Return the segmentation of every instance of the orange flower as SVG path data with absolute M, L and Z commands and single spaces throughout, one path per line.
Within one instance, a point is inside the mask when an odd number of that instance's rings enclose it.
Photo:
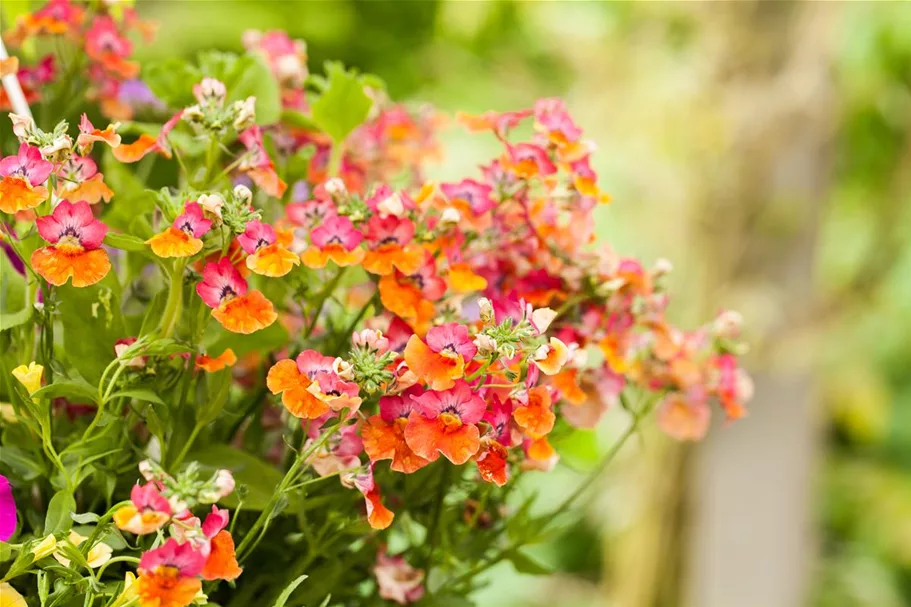
M 551 337 L 549 343 L 541 346 L 535 353 L 533 361 L 536 366 L 545 374 L 551 376 L 556 374 L 560 371 L 567 361 L 569 357 L 569 349 L 562 341 L 555 337 Z
M 147 134 L 142 134 L 137 140 L 129 144 L 121 144 L 112 150 L 113 157 L 123 163 L 135 163 L 151 152 L 157 150 L 157 141 L 155 137 Z
M 11 214 L 36 207 L 47 198 L 48 190 L 41 186 L 48 178 L 54 168 L 54 164 L 44 159 L 38 148 L 22 142 L 17 153 L 0 159 L 0 208 L 3 212 Z
M 364 269 L 371 273 L 384 276 L 392 273 L 395 267 L 406 275 L 414 274 L 425 262 L 425 253 L 423 247 L 413 241 L 415 229 L 412 220 L 391 215 L 384 217 L 375 214 L 367 223 L 367 238 L 369 249 L 364 258 Z
M 150 245 L 151 249 L 158 257 L 167 258 L 175 257 L 180 258 L 192 256 L 201 251 L 203 247 L 203 240 L 193 237 L 189 234 L 172 226 L 170 226 L 162 232 L 153 236 L 145 242 Z
M 501 487 L 507 483 L 509 470 L 507 461 L 508 453 L 505 447 L 498 442 L 488 438 L 484 438 L 481 442 L 481 446 L 475 457 L 475 461 L 478 467 L 479 472 L 483 480 L 493 483 Z
M 293 416 L 305 419 L 316 419 L 330 410 L 329 404 L 320 398 L 310 390 L 315 378 L 318 374 L 332 372 L 332 365 L 335 360 L 330 357 L 326 357 L 313 350 L 306 350 L 299 355 L 296 360 L 287 359 L 279 361 L 270 368 L 267 377 L 267 387 L 274 394 L 282 394 L 282 403 Z
M 200 355 L 196 360 L 196 367 L 205 370 L 206 372 L 213 373 L 234 365 L 237 360 L 236 356 L 232 349 L 228 348 L 220 355 L 216 357 L 210 357 L 207 355 Z
M 246 266 L 253 271 L 258 274 L 270 277 L 279 277 L 288 274 L 294 266 L 300 263 L 298 256 L 287 249 L 286 246 L 278 243 L 276 232 L 272 226 L 256 219 L 247 223 L 244 233 L 237 237 L 237 241 L 248 255 L 246 259 Z
M 35 250 L 31 257 L 31 266 L 48 282 L 57 286 L 64 285 L 71 276 L 74 287 L 84 287 L 97 283 L 110 271 L 111 265 L 106 251 L 100 248 L 108 227 L 94 218 L 90 206 L 84 201 L 72 204 L 64 200 L 55 209 L 52 215 L 39 217 L 37 221 L 38 233 L 51 245 Z
M 457 263 L 450 266 L 448 275 L 447 275 L 449 286 L 453 291 L 463 293 L 484 290 L 487 286 L 487 280 L 483 277 L 475 273 L 467 263 Z
M 273 305 L 260 291 L 251 291 L 245 295 L 230 300 L 212 311 L 213 317 L 226 329 L 232 332 L 244 334 L 249 334 L 270 326 L 278 318 Z
M 672 393 L 665 398 L 658 411 L 657 416 L 658 425 L 668 435 L 678 440 L 687 440 L 694 441 L 702 439 L 708 431 L 710 420 L 710 407 L 702 400 L 688 402 L 680 393 Z
M 577 406 L 583 404 L 587 398 L 586 394 L 579 384 L 578 379 L 579 369 L 566 369 L 553 376 L 553 383 L 564 399 L 572 405 Z
M 529 442 L 526 448 L 526 452 L 529 458 L 538 461 L 546 461 L 551 459 L 555 454 L 554 448 L 550 445 L 546 437 L 540 437 Z
M 92 177 L 78 184 L 72 186 L 60 192 L 63 196 L 77 200 L 85 200 L 91 204 L 95 204 L 103 200 L 106 203 L 110 201 L 115 193 L 104 183 L 102 173 L 97 173 Z
M 226 530 L 220 530 L 210 541 L 210 552 L 207 560 L 200 574 L 202 578 L 209 581 L 218 580 L 232 581 L 241 575 L 242 570 L 237 563 L 233 538 L 230 532 Z
M 540 386 L 528 390 L 528 403 L 515 409 L 513 416 L 516 422 L 529 437 L 536 439 L 547 435 L 554 428 L 555 416 L 551 408 L 552 403 L 550 393 L 546 387 Z
M 416 454 L 408 445 L 405 439 L 404 431 L 414 404 L 409 396 L 415 392 L 411 391 L 405 395 L 383 396 L 379 402 L 380 413 L 369 418 L 360 430 L 365 451 L 372 462 L 388 459 L 392 461 L 390 467 L 394 471 L 410 474 L 429 464 L 430 460 Z
M 429 391 L 412 398 L 414 402 L 414 409 L 411 413 L 405 429 L 405 438 L 409 447 L 420 456 L 432 460 L 437 458 L 439 452 L 456 465 L 465 464 L 480 448 L 480 434 L 476 423 L 481 420 L 486 409 L 486 402 L 473 392 L 467 383 L 460 380 L 451 389 L 443 391 Z
M 173 567 L 159 567 L 155 572 L 142 572 L 137 580 L 138 593 L 142 607 L 185 607 L 191 604 L 196 596 L 201 590 L 201 582 L 199 578 L 180 576 L 177 569 Z
M 413 275 L 407 276 L 397 270 L 392 274 L 382 277 L 378 284 L 382 303 L 385 307 L 408 323 L 415 332 L 422 334 L 426 331 L 435 313 L 435 308 L 432 302 L 441 298 L 445 292 L 446 284 L 436 275 L 435 262 L 430 254 L 426 253 L 427 257 L 424 266 Z
M 330 260 L 340 267 L 358 264 L 364 259 L 364 250 L 359 246 L 364 236 L 354 228 L 353 224 L 349 218 L 336 215 L 332 215 L 324 220 L 320 225 L 311 231 L 311 246 L 300 256 L 305 266 L 316 269 L 324 267 Z
M 238 333 L 248 334 L 270 326 L 278 317 L 271 302 L 259 291 L 248 291 L 248 284 L 232 264 L 229 258 L 225 257 L 216 263 L 208 263 L 203 272 L 203 281 L 197 284 L 196 290 L 208 307 L 213 308 L 212 315 L 227 330 Z
M 41 186 L 32 187 L 27 179 L 15 176 L 5 176 L 0 181 L 0 211 L 11 214 L 24 210 L 35 208 L 47 199 L 48 193 L 47 189 Z
M 465 326 L 457 323 L 450 323 L 430 329 L 427 334 L 427 344 L 416 335 L 410 336 L 404 351 L 404 357 L 409 368 L 421 380 L 425 381 L 432 390 L 445 390 L 452 387 L 456 380 L 463 376 L 466 363 L 473 359 L 477 351 Z
M 373 472 L 374 464 L 371 463 L 366 473 L 359 475 L 354 478 L 354 484 L 365 497 L 365 502 L 369 523 L 372 528 L 380 530 L 387 528 L 392 522 L 394 518 L 394 513 L 384 506 L 381 500 L 381 495 L 374 479 Z

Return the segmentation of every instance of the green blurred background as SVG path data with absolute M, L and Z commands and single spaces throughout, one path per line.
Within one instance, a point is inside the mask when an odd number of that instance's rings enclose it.
M 547 577 L 520 576 L 507 565 L 494 570 L 479 605 L 517 606 L 888 607 L 911 605 L 911 6 L 901 3 L 638 3 L 495 1 L 310 2 L 139 0 L 140 15 L 161 23 L 158 39 L 138 52 L 141 59 L 191 55 L 204 48 L 240 49 L 243 30 L 282 28 L 307 42 L 313 72 L 331 57 L 383 77 L 394 99 L 432 103 L 445 112 L 520 109 L 542 96 L 562 96 L 587 135 L 601 146 L 594 163 L 615 203 L 599 214 L 600 232 L 619 252 L 674 261 L 674 319 L 690 327 L 726 307 L 743 312 L 753 349 L 747 361 L 758 387 L 750 417 L 730 427 L 720 423 L 700 446 L 676 445 L 652 431 L 625 452 L 576 526 L 534 554 L 556 572 Z M 625 421 L 614 411 L 600 430 L 561 447 L 564 464 L 549 475 L 530 474 L 522 494 L 542 489 L 542 501 L 557 500 L 599 456 Z M 430 174 L 443 178 L 470 176 L 495 153 L 495 141 L 451 127 L 442 133 L 447 157 Z

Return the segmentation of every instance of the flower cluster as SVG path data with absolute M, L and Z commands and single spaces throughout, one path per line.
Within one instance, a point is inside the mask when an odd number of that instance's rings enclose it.
M 15 579 L 35 563 L 43 576 L 64 575 L 57 591 L 110 596 L 115 606 L 180 607 L 209 600 L 224 604 L 228 584 L 256 572 L 245 600 L 265 587 L 296 588 L 310 567 L 325 567 L 350 605 L 372 594 L 404 605 L 422 599 L 427 568 L 438 567 L 452 574 L 439 592 L 455 593 L 483 555 L 464 538 L 475 531 L 503 534 L 507 492 L 523 472 L 551 470 L 560 460 L 560 438 L 594 426 L 608 409 L 620 402 L 637 425 L 655 410 L 660 427 L 679 440 L 704 436 L 715 401 L 729 419 L 743 417 L 752 386 L 739 364 L 741 318 L 730 311 L 692 332 L 667 321 L 666 261 L 649 266 L 598 244 L 593 213 L 609 201 L 592 167 L 595 148 L 558 99 L 544 99 L 523 111 L 456 116 L 470 130 L 491 134 L 502 146 L 498 156 L 461 181 L 427 182 L 422 165 L 436 156 L 437 113 L 391 103 L 376 79 L 328 63 L 326 78 L 308 74 L 305 45 L 280 32 L 249 32 L 243 39 L 249 55 L 210 54 L 178 71 L 192 79 L 159 87 L 152 69 L 142 75 L 162 96 L 163 124 L 93 126 L 89 114 L 39 126 L 24 110 L 10 115 L 17 143 L 0 162 L 0 210 L 4 215 L 2 244 L 26 302 L 0 335 L 23 365 L 10 370 L 17 382 L 0 382 L 0 422 L 16 463 L 0 481 L 0 540 L 23 533 L 22 552 L 4 579 Z M 126 116 L 132 107 L 117 105 L 119 82 L 136 76 L 124 30 L 142 25 L 131 8 L 57 0 L 19 21 L 8 40 L 55 34 L 85 47 L 93 90 L 107 115 Z M 68 513 L 17 518 L 12 490 L 30 487 L 16 494 L 30 504 L 54 490 L 49 509 Z M 465 535 L 442 541 L 454 551 L 467 544 L 462 560 L 435 553 L 446 518 L 464 522 Z M 243 69 L 265 75 L 270 91 L 243 91 Z M 347 583 L 333 567 L 347 560 L 371 584 Z M 98 570 L 97 574 L 67 576 L 41 560 L 53 554 L 62 568 Z M 131 562 L 116 586 L 103 573 Z M 411 539 L 416 526 L 430 539 Z
M 42 100 L 42 89 L 49 83 L 62 80 L 68 85 L 76 79 L 85 79 L 78 93 L 98 102 L 100 110 L 108 117 L 118 119 L 129 119 L 133 112 L 129 99 L 130 83 L 136 80 L 140 70 L 139 64 L 132 60 L 133 43 L 128 36 L 136 31 L 147 41 L 155 36 L 155 26 L 139 18 L 135 9 L 125 3 L 99 2 L 90 8 L 75 0 L 50 0 L 45 6 L 34 12 L 19 17 L 12 29 L 4 35 L 4 40 L 14 49 L 36 38 L 53 38 L 57 44 L 66 44 L 71 54 L 62 63 L 60 56 L 53 54 L 44 55 L 34 67 L 22 66 L 16 71 L 27 101 L 31 103 Z M 11 99 L 0 91 L 0 108 L 12 110 Z

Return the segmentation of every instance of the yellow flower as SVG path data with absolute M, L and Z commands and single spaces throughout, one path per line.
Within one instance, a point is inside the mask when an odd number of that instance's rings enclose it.
M 18 421 L 15 410 L 11 403 L 2 402 L 0 405 L 0 419 L 10 423 L 17 423 Z
M 39 543 L 32 548 L 32 552 L 34 556 L 35 561 L 39 560 L 52 554 L 56 550 L 57 544 L 56 537 L 52 534 L 50 534 Z
M 136 576 L 131 572 L 126 572 L 123 589 L 111 607 L 122 607 L 131 603 L 134 599 L 138 597 L 138 586 L 136 583 Z
M 36 392 L 41 386 L 44 368 L 42 365 L 39 365 L 33 361 L 27 365 L 21 365 L 12 370 L 12 375 L 25 387 L 29 394 Z
M 0 583 L 0 607 L 28 607 L 28 606 L 24 598 L 11 586 L 7 583 Z
M 103 542 L 99 542 L 92 547 L 89 551 L 86 557 L 87 562 L 90 568 L 97 568 L 110 560 L 112 552 L 112 548 Z M 83 543 L 87 538 L 74 531 L 70 531 L 68 538 L 67 538 L 70 543 L 77 547 Z M 71 561 L 64 556 L 62 550 L 57 550 L 52 556 L 65 567 L 69 567 Z

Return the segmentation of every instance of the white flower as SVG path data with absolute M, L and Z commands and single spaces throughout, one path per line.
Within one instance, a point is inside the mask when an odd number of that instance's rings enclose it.
M 32 135 L 34 133 L 36 126 L 34 120 L 29 116 L 13 113 L 8 113 L 13 126 L 13 133 L 21 140 Z
M 218 194 L 201 194 L 198 199 L 197 202 L 206 214 L 208 214 L 220 218 L 222 217 L 221 210 L 225 203 L 224 199 Z
M 441 224 L 445 225 L 450 224 L 458 224 L 461 220 L 461 216 L 460 212 L 456 209 L 452 207 L 447 207 L 443 212 L 441 216 Z
M 236 101 L 234 104 L 234 110 L 236 113 L 233 123 L 234 128 L 239 132 L 253 126 L 256 118 L 255 109 L 256 98 L 251 96 L 242 101 Z

